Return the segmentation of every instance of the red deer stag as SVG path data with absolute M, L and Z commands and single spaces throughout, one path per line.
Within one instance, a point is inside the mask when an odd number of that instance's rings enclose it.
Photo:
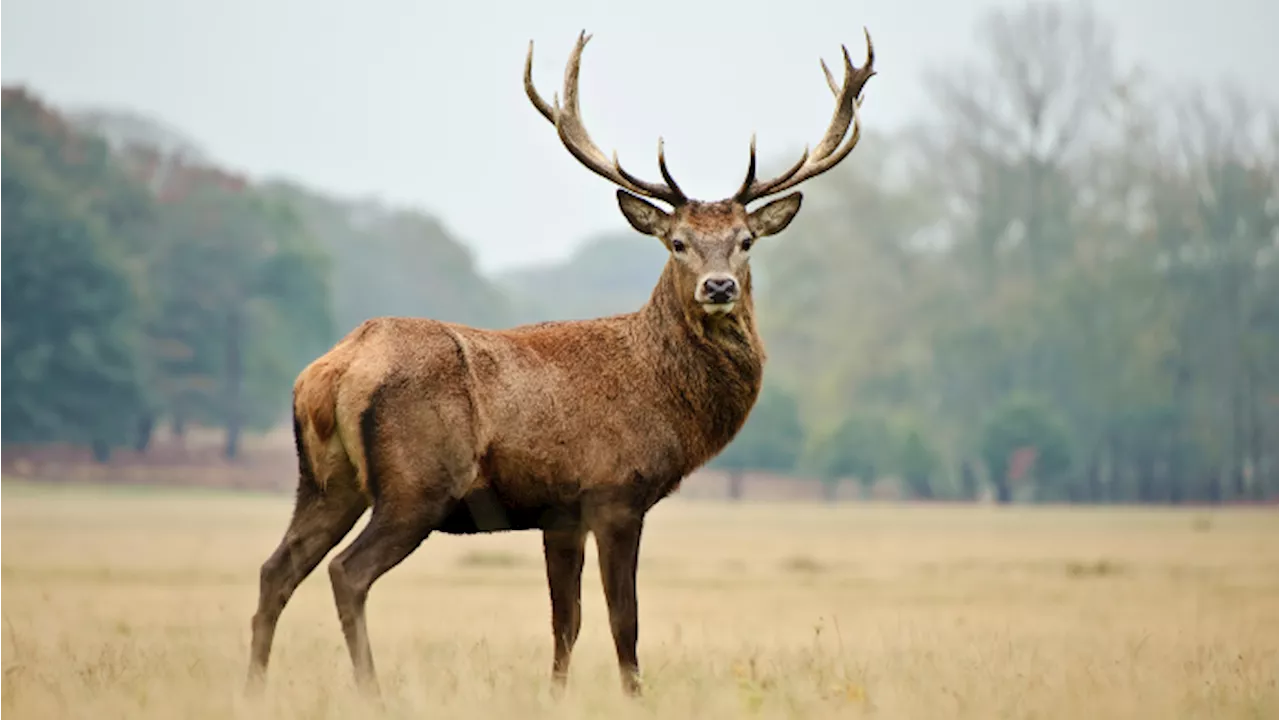
M 299 374 L 294 387 L 293 414 L 300 476 L 292 519 L 279 546 L 261 567 L 259 604 L 253 619 L 248 689 L 256 692 L 263 684 L 278 618 L 297 586 L 372 506 L 368 526 L 329 565 L 333 594 L 359 688 L 380 695 L 366 625 L 366 600 L 371 584 L 415 550 L 432 531 L 459 534 L 541 529 L 554 637 L 553 687 L 563 687 L 580 625 L 581 574 L 587 533 L 594 535 L 623 689 L 638 694 L 636 571 L 643 522 L 647 511 L 729 443 L 746 419 L 760 389 L 765 354 L 755 326 L 749 256 L 754 242 L 786 229 L 802 205 L 799 191 L 749 211 L 748 203 L 784 191 L 830 169 L 848 155 L 859 140 L 858 107 L 863 86 L 875 74 L 869 33 L 866 64 L 857 69 L 845 48 L 843 85 L 821 64 L 837 101 L 833 117 L 820 142 L 777 178 L 757 180 L 754 136 L 745 181 L 732 197 L 712 203 L 687 198 L 669 173 L 659 140 L 658 161 L 664 183 L 642 181 L 605 156 L 588 135 L 579 114 L 578 81 L 581 55 L 589 37 L 582 33 L 569 59 L 564 76 L 563 103 L 544 101 L 532 85 L 532 42 L 524 71 L 525 90 L 535 109 L 553 125 L 566 149 L 588 169 L 616 184 L 621 213 L 638 232 L 658 238 L 671 254 L 649 300 L 636 312 L 583 321 L 549 322 L 500 330 L 485 330 L 427 319 L 387 317 L 364 322 Z M 641 199 L 640 195 L 670 204 L 669 212 Z

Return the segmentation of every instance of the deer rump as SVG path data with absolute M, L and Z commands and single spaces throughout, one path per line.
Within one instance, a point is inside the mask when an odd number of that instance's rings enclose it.
M 374 502 L 384 493 L 394 493 L 393 502 L 444 501 L 450 510 L 435 531 L 454 535 L 538 529 L 568 529 L 580 526 L 584 500 L 621 500 L 637 510 L 646 509 L 676 488 L 692 459 L 673 423 L 680 409 L 666 406 L 656 376 L 637 375 L 635 364 L 591 360 L 625 353 L 629 338 L 607 324 L 590 334 L 557 332 L 559 322 L 508 331 L 489 331 L 417 318 L 381 318 L 365 322 L 299 375 L 294 392 L 295 435 L 302 481 L 316 484 L 323 492 L 335 483 L 354 483 Z M 382 478 L 394 475 L 396 485 L 388 486 Z

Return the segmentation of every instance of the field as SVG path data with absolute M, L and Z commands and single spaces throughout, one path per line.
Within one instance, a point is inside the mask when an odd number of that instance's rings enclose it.
M 640 655 L 648 694 L 630 702 L 620 692 L 592 547 L 584 580 L 584 625 L 565 697 L 551 696 L 549 607 L 536 533 L 460 538 L 435 536 L 373 588 L 369 603 L 370 630 L 389 717 L 726 718 L 734 717 L 1033 718 L 1274 718 L 1277 714 L 1277 514 L 1275 509 L 1172 510 L 933 507 L 695 502 L 675 497 L 656 508 L 646 529 L 640 569 Z M 288 518 L 290 497 L 212 491 L 49 488 L 8 481 L 3 485 L 3 709 L 12 718 L 332 718 L 370 715 L 356 694 L 323 566 L 303 584 L 281 620 L 264 699 L 253 704 L 241 697 L 259 565 L 274 547 Z

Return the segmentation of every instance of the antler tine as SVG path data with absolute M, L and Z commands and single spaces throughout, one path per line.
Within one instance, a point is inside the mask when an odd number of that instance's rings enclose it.
M 664 139 L 660 136 L 658 142 L 658 153 L 659 169 L 664 181 L 670 188 L 675 193 L 683 199 L 686 198 L 666 166 L 664 146 Z
M 839 97 L 841 88 L 839 84 L 837 84 L 833 75 L 824 60 L 820 58 L 820 65 L 824 73 L 827 82 L 830 89 L 837 98 Z
M 556 118 L 555 111 L 541 98 L 534 85 L 532 77 L 532 70 L 534 42 L 530 40 L 524 71 L 524 85 L 526 94 L 539 113 L 555 126 Z
M 675 205 L 683 204 L 688 200 L 670 173 L 665 162 L 664 142 L 661 136 L 658 141 L 658 155 L 659 167 L 661 174 L 667 186 L 651 184 L 636 177 L 628 172 L 620 165 L 616 151 L 614 151 L 612 158 L 613 169 L 623 178 L 631 184 L 645 189 L 649 192 L 660 190 L 669 191 L 672 197 L 665 197 L 658 195 L 653 196 Z
M 735 199 L 740 199 L 746 196 L 755 182 L 757 166 L 756 143 L 756 133 L 753 132 L 751 137 L 749 155 L 749 162 L 747 172 L 743 182 L 739 189 L 734 196 Z
M 659 168 L 667 184 L 650 183 L 639 179 L 622 169 L 615 152 L 611 160 L 594 144 L 581 120 L 578 102 L 578 84 L 582 52 L 591 36 L 582 31 L 566 65 L 563 88 L 564 106 L 560 105 L 558 97 L 553 97 L 553 104 L 549 106 L 535 90 L 532 79 L 532 58 L 533 44 L 531 40 L 526 61 L 524 78 L 526 93 L 537 110 L 555 126 L 563 144 L 576 159 L 591 171 L 631 192 L 667 202 L 675 207 L 688 201 L 672 178 L 666 166 L 661 138 L 659 142 Z
M 820 60 L 825 78 L 837 101 L 828 129 L 812 152 L 806 151 L 798 162 L 779 176 L 766 182 L 758 182 L 754 180 L 755 160 L 754 139 L 748 177 L 734 199 L 744 204 L 753 200 L 788 189 L 828 170 L 847 157 L 860 139 L 861 127 L 859 112 L 862 90 L 868 80 L 876 74 L 874 68 L 874 49 L 868 30 L 864 28 L 867 45 L 866 63 L 860 68 L 853 66 L 847 47 L 841 45 L 845 68 L 843 83 L 839 87 L 825 62 Z M 842 146 L 840 142 L 853 125 L 853 132 Z
M 756 155 L 756 138 L 753 133 L 751 144 L 748 172 L 741 187 L 735 195 L 733 199 L 743 205 L 768 194 L 768 187 L 789 179 L 802 169 L 811 157 L 808 144 L 803 150 L 800 158 L 791 166 L 776 178 L 765 183 L 760 183 L 755 180 L 757 162 Z

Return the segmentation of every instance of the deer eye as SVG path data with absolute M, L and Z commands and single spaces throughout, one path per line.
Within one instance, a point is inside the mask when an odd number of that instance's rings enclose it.
M 744 251 L 749 251 L 753 244 L 753 239 L 749 237 L 741 240 L 741 249 Z
M 676 239 L 672 241 L 672 250 L 676 253 L 681 253 L 685 251 L 685 244 L 680 240 Z

